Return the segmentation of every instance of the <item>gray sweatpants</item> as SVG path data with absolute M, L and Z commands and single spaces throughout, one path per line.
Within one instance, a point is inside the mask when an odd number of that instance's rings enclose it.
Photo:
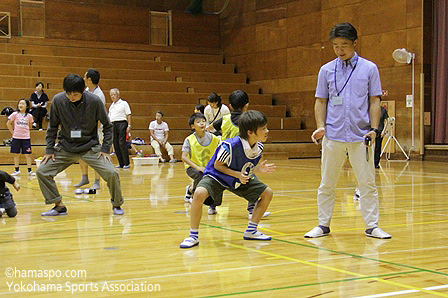
M 107 183 L 109 190 L 113 207 L 118 207 L 122 205 L 124 201 L 121 190 L 119 175 L 115 170 L 111 162 L 104 160 L 104 158 L 97 158 L 101 147 L 98 145 L 87 151 L 76 153 L 67 152 L 61 148 L 57 148 L 55 152 L 55 160 L 49 159 L 46 164 L 41 163 L 36 172 L 40 188 L 45 199 L 45 204 L 51 204 L 63 200 L 57 188 L 54 178 L 57 174 L 63 171 L 68 167 L 81 159 L 94 169 Z

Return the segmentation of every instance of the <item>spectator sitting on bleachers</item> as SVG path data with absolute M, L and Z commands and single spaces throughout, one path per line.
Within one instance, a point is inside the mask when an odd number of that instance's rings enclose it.
M 168 141 L 168 130 L 169 132 L 168 124 L 162 120 L 164 115 L 162 111 L 156 111 L 156 120 L 152 121 L 149 126 L 150 133 L 151 137 L 151 145 L 162 163 L 166 160 L 162 158 L 162 154 L 160 148 L 160 147 L 164 147 L 167 151 L 170 158 L 169 162 L 174 163 L 177 161 L 174 157 L 174 149 Z
M 216 121 L 220 120 L 224 116 L 230 114 L 230 111 L 228 107 L 224 104 L 222 104 L 222 100 L 220 96 L 217 94 L 213 92 L 208 96 L 207 101 L 208 105 L 205 107 L 204 112 L 206 119 L 207 130 L 213 132 L 214 132 L 214 127 L 212 126 Z M 216 131 L 218 132 L 216 134 L 220 135 L 220 131 Z
M 34 118 L 34 122 L 33 127 L 37 129 L 42 130 L 42 123 L 43 119 L 47 114 L 47 103 L 49 100 L 47 94 L 43 91 L 44 85 L 45 84 L 41 82 L 37 82 L 35 85 L 35 92 L 32 93 L 30 97 L 31 107 L 30 113 L 32 114 Z

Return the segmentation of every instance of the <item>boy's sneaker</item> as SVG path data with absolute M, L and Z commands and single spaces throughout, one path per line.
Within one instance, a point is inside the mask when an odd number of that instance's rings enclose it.
M 125 165 L 124 164 L 123 169 L 129 169 L 130 167 L 130 165 Z
M 208 210 L 208 215 L 212 215 L 217 214 L 217 212 L 216 207 L 210 206 Z
M 271 215 L 271 212 L 265 212 L 262 217 L 263 218 L 267 217 Z M 248 218 L 250 221 L 252 218 L 252 214 L 254 213 L 250 212 L 249 211 Z
M 190 185 L 187 185 L 186 187 L 186 191 L 185 195 L 184 200 L 186 203 L 191 203 L 192 197 L 192 193 L 190 191 Z
M 366 231 L 366 236 L 374 238 L 383 239 L 391 239 L 392 237 L 392 236 L 381 229 L 382 228 L 377 227 L 376 228 L 368 229 Z
M 32 171 L 30 171 L 28 172 L 29 176 L 36 176 L 36 173 Z
M 178 161 L 176 159 L 172 159 L 168 162 L 172 163 L 176 163 Z
M 330 229 L 327 227 L 321 226 L 317 226 L 308 232 L 303 236 L 306 238 L 316 238 L 324 236 L 326 236 L 330 233 Z
M 51 209 L 51 210 L 44 212 L 41 213 L 41 216 L 53 216 L 66 215 L 68 214 L 67 209 L 65 206 L 56 206 Z
M 245 232 L 243 237 L 245 241 L 246 240 L 263 240 L 268 241 L 272 239 L 272 237 L 270 236 L 265 235 L 257 230 L 254 232 Z
M 360 199 L 360 193 L 359 188 L 357 188 L 355 189 L 354 198 L 353 196 L 354 201 L 359 201 Z
M 21 173 L 20 169 L 19 171 L 15 171 L 10 175 L 15 176 L 21 174 Z
M 161 158 L 160 157 L 160 161 L 161 163 L 165 163 L 167 161 L 165 159 Z
M 124 210 L 120 207 L 113 207 L 113 213 L 116 215 L 122 215 L 124 214 Z
M 199 245 L 199 240 L 197 239 L 191 238 L 193 237 L 187 237 L 189 238 L 185 238 L 183 242 L 180 244 L 180 248 L 190 248 Z

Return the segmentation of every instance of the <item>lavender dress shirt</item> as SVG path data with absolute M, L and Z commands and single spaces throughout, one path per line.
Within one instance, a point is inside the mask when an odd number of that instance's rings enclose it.
M 318 82 L 315 94 L 316 98 L 321 98 L 328 99 L 325 127 L 325 136 L 331 140 L 345 142 L 354 142 L 363 141 L 363 136 L 370 131 L 369 96 L 381 96 L 382 90 L 378 68 L 374 63 L 359 56 L 356 52 L 355 55 L 347 63 L 339 58 L 329 62 L 321 67 L 318 77 Z M 342 104 L 337 103 L 341 100 L 336 100 L 338 93 L 342 100 Z

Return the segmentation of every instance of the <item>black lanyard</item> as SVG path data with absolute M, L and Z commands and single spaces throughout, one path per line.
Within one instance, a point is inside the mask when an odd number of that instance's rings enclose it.
M 337 75 L 336 77 L 337 69 L 337 61 L 335 64 L 334 77 L 335 85 L 335 89 L 338 97 L 340 95 L 346 86 L 352 75 L 357 65 L 357 64 L 353 67 L 348 78 L 345 82 L 345 83 L 340 91 L 338 91 L 337 84 Z

